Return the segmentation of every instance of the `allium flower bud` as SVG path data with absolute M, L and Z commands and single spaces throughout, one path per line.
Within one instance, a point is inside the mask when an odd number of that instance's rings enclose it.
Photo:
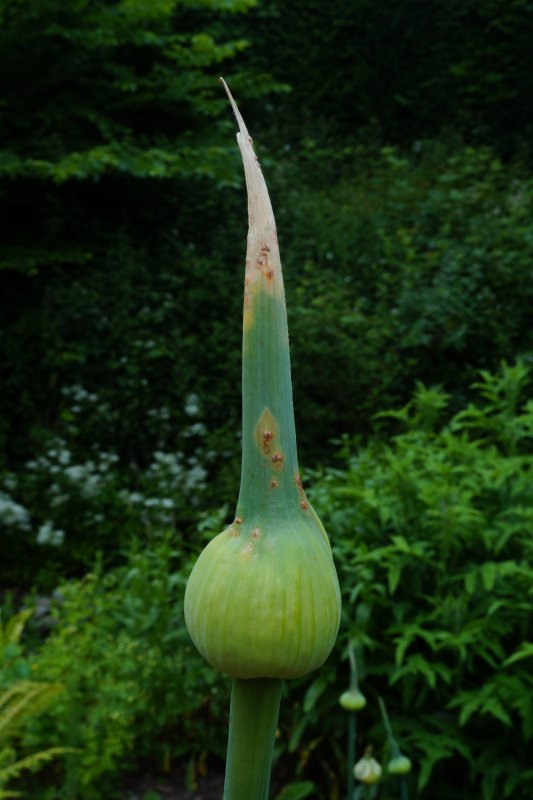
M 380 765 L 370 754 L 371 750 L 369 749 L 365 755 L 354 767 L 354 775 L 360 782 L 366 785 L 373 785 L 379 781 L 382 773 L 382 769 Z
M 345 709 L 349 711 L 358 711 L 363 709 L 367 703 L 365 696 L 357 689 L 351 689 L 346 691 L 340 696 L 339 701 L 340 705 Z
M 412 767 L 411 760 L 407 757 L 400 753 L 401 754 L 397 755 L 390 760 L 387 766 L 387 773 L 394 775 L 404 775 L 410 772 Z

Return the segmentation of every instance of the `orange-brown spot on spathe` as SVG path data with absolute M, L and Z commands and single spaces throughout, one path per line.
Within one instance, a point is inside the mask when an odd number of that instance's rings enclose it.
M 235 524 L 242 524 L 243 520 L 241 517 L 237 516 L 235 519 Z
M 255 259 L 255 264 L 257 271 L 265 277 L 269 281 L 273 280 L 275 273 L 275 265 L 270 260 L 270 246 L 266 244 L 262 244 L 259 249 L 259 252 Z
M 265 407 L 255 426 L 255 438 L 256 444 L 263 454 L 268 455 L 270 452 L 271 445 L 278 434 L 278 427 L 275 419 L 269 409 Z
M 230 538 L 235 538 L 239 536 L 240 535 L 240 531 L 235 528 L 233 526 L 228 529 L 228 534 Z
M 277 480 L 273 479 L 272 479 L 270 483 L 270 488 L 273 489 L 277 488 L 278 487 L 278 483 Z
M 282 454 L 279 452 L 275 452 L 272 456 L 271 460 L 273 464 L 275 469 L 281 470 L 283 467 L 283 463 L 284 459 Z
M 272 431 L 264 431 L 262 435 L 263 443 L 263 453 L 268 454 L 270 450 L 270 445 L 274 437 Z
M 298 491 L 300 499 L 300 504 L 301 508 L 305 511 L 307 510 L 309 505 L 304 491 L 300 475 L 297 471 L 294 478 L 297 488 L 298 486 Z
M 251 537 L 254 539 L 258 539 L 260 535 L 260 530 L 257 528 L 251 532 Z

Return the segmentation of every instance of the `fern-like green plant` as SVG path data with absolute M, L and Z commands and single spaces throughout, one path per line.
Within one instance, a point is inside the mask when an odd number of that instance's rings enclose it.
M 17 759 L 13 743 L 26 720 L 40 713 L 51 704 L 64 688 L 61 684 L 26 680 L 19 680 L 0 694 L 0 800 L 20 796 L 20 792 L 5 788 L 10 781 L 19 777 L 22 772 L 35 769 L 42 764 L 61 754 L 71 751 L 67 748 L 54 747 Z M 19 642 L 25 624 L 32 611 L 25 610 L 14 616 L 4 624 L 0 624 L 0 647 Z
M 31 609 L 25 609 L 9 618 L 4 624 L 0 617 L 0 650 L 10 645 L 14 645 L 19 643 L 23 630 L 27 621 L 32 614 L 33 613 Z

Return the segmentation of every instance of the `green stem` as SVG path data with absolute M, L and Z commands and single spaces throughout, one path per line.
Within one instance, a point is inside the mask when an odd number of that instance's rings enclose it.
M 405 775 L 401 777 L 401 800 L 409 800 L 408 789 L 407 779 Z
M 353 800 L 355 784 L 354 779 L 354 767 L 356 759 L 356 713 L 350 711 L 348 721 L 348 764 L 347 787 L 347 800 Z
M 272 758 L 281 697 L 282 681 L 278 679 L 234 679 L 231 698 L 228 748 L 224 794 L 224 800 L 267 800 L 269 787 Z
M 348 648 L 348 653 L 350 668 L 350 689 L 355 691 L 358 687 L 358 678 L 357 665 L 354 648 L 352 641 L 349 641 Z
M 400 754 L 399 748 L 395 739 L 390 722 L 386 708 L 385 704 L 382 698 L 379 695 L 378 701 L 387 735 L 391 749 L 392 757 Z

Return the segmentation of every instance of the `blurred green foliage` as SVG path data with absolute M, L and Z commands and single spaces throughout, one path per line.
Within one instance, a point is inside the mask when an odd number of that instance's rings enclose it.
M 213 725 L 221 732 L 224 727 L 228 695 L 222 678 L 196 658 L 183 622 L 182 599 L 189 560 L 166 541 L 150 549 L 131 553 L 126 566 L 108 574 L 90 573 L 80 582 L 64 586 L 57 595 L 50 624 L 53 629 L 39 652 L 29 656 L 33 675 L 40 680 L 62 681 L 66 689 L 48 714 L 26 726 L 25 745 L 33 751 L 42 740 L 65 743 L 77 751 L 66 758 L 59 779 L 61 791 L 53 777 L 32 786 L 31 796 L 37 798 L 76 798 L 89 800 L 119 796 L 121 777 L 146 763 L 150 769 L 168 772 L 184 759 L 194 764 L 206 751 L 222 758 L 225 748 L 224 736 L 213 734 Z
M 331 798 L 344 783 L 346 714 L 337 699 L 348 686 L 347 640 L 356 643 L 361 684 L 369 703 L 358 715 L 359 749 L 371 743 L 379 755 L 387 745 L 376 697 L 384 695 L 401 749 L 413 760 L 412 797 L 530 798 L 533 782 L 527 755 L 533 736 L 533 680 L 531 671 L 532 545 L 533 412 L 530 371 L 521 361 L 480 376 L 476 390 L 478 399 L 450 416 L 446 393 L 420 385 L 406 407 L 382 415 L 400 428 L 388 445 L 373 442 L 363 449 L 345 439 L 339 467 L 315 475 L 310 494 L 331 535 L 343 596 L 343 619 L 336 651 L 316 675 L 290 682 L 282 708 L 275 769 L 275 786 L 316 784 L 318 795 Z M 106 574 L 96 571 L 56 592 L 50 635 L 32 653 L 16 655 L 28 664 L 34 679 L 63 683 L 65 690 L 48 713 L 27 725 L 23 742 L 30 752 L 44 745 L 64 744 L 81 750 L 30 790 L 35 800 L 61 798 L 95 799 L 117 797 L 125 774 L 141 765 L 160 772 L 187 761 L 190 772 L 219 769 L 225 747 L 229 682 L 210 669 L 192 647 L 182 620 L 183 590 L 195 554 L 161 535 L 159 542 L 132 552 L 125 565 Z M 212 518 L 198 532 L 195 551 L 219 528 L 222 520 Z M 393 798 L 396 787 L 392 779 L 383 784 L 382 797 Z
M 20 641 L 20 616 L 3 625 L 0 641 L 0 693 L 36 680 L 65 686 L 47 712 L 22 727 L 16 757 L 29 758 L 49 747 L 80 747 L 19 784 L 34 800 L 110 800 L 130 771 L 186 769 L 189 786 L 204 769 L 217 770 L 226 745 L 227 686 L 192 651 L 181 614 L 182 592 L 194 553 L 232 515 L 239 475 L 241 294 L 247 214 L 233 120 L 216 77 L 226 75 L 255 138 L 277 215 L 287 293 L 301 462 L 317 467 L 312 496 L 332 536 L 344 594 L 343 628 L 336 652 L 318 676 L 292 683 L 281 721 L 274 790 L 283 796 L 334 795 L 343 784 L 345 720 L 336 700 L 347 685 L 345 644 L 355 639 L 369 706 L 360 714 L 359 745 L 385 746 L 376 699 L 384 694 L 402 748 L 414 762 L 411 793 L 427 797 L 530 798 L 533 778 L 526 756 L 532 737 L 531 679 L 532 329 L 533 180 L 531 176 L 531 2 L 320 2 L 274 0 L 74 0 L 0 0 L 0 324 L 0 593 L 12 589 L 11 610 L 44 591 Z M 398 788 L 385 782 L 384 800 Z
M 533 596 L 532 480 L 533 404 L 531 397 L 531 371 L 521 362 L 503 365 L 497 374 L 483 373 L 476 387 L 479 399 L 449 418 L 447 394 L 419 384 L 412 400 L 402 409 L 384 414 L 404 429 L 387 444 L 377 442 L 358 450 L 346 439 L 343 467 L 325 470 L 310 496 L 330 532 L 343 593 L 343 638 L 355 641 L 369 707 L 358 715 L 364 744 L 382 744 L 384 735 L 377 725 L 376 695 L 385 695 L 400 744 L 414 762 L 413 789 L 428 797 L 474 796 L 489 800 L 500 796 L 526 799 L 531 793 L 533 777 L 527 757 L 533 737 L 533 680 L 530 663 Z M 331 662 L 309 688 L 307 697 L 313 697 L 297 733 L 300 746 L 329 747 L 341 734 L 333 690 L 339 675 L 339 663 Z M 294 720 L 302 717 L 299 707 Z
M 317 0 L 265 0 L 241 23 L 244 36 L 252 36 L 252 26 L 261 25 L 261 44 L 251 52 L 252 63 L 293 86 L 291 94 L 280 104 L 282 133 L 292 141 L 298 140 L 302 126 L 309 135 L 352 141 L 355 131 L 387 143 L 408 145 L 417 138 L 442 137 L 458 131 L 470 143 L 489 142 L 506 154 L 522 146 L 530 156 L 533 113 L 530 35 L 533 22 L 533 6 L 529 0 L 432 0 L 428 2 L 385 0 L 330 0 L 327 4 Z
M 326 440 L 343 433 L 368 433 L 370 417 L 378 409 L 406 401 L 417 380 L 444 385 L 456 404 L 462 403 L 478 368 L 494 368 L 502 357 L 533 354 L 533 334 L 528 320 L 533 306 L 533 292 L 529 279 L 533 246 L 533 183 L 502 163 L 489 149 L 455 148 L 451 151 L 434 144 L 418 142 L 409 155 L 389 147 L 374 152 L 351 150 L 343 160 L 343 173 L 334 181 L 334 164 L 305 185 L 299 185 L 296 167 L 289 170 L 280 204 L 279 223 L 287 281 L 292 293 L 289 308 L 299 438 L 321 464 Z M 310 161 L 316 148 L 309 146 L 304 154 Z
M 194 242 L 180 256 L 179 266 L 153 267 L 144 240 L 135 250 L 127 235 L 118 236 L 102 262 L 67 279 L 62 271 L 43 277 L 44 305 L 35 307 L 13 286 L 13 315 L 0 348 L 6 372 L 3 397 L 6 438 L 0 488 L 0 515 L 5 527 L 2 570 L 4 584 L 52 587 L 61 573 L 82 574 L 98 549 L 111 564 L 134 537 L 149 537 L 158 526 L 173 527 L 184 538 L 195 529 L 197 514 L 235 501 L 240 463 L 239 443 L 241 300 L 237 266 L 229 267 L 232 248 L 217 226 L 220 259 L 212 263 Z M 286 157 L 270 168 L 277 207 L 288 297 L 296 409 L 302 464 L 324 464 L 333 459 L 332 440 L 346 434 L 366 437 L 375 432 L 370 419 L 378 409 L 406 402 L 417 380 L 445 386 L 453 410 L 462 406 L 478 368 L 493 368 L 502 357 L 533 354 L 533 332 L 529 321 L 533 292 L 529 278 L 533 245 L 533 183 L 512 166 L 504 165 L 489 149 L 453 148 L 423 143 L 406 156 L 389 147 L 372 152 L 354 148 L 343 156 L 343 174 L 333 183 L 336 162 L 308 143 L 301 156 L 306 183 L 298 182 L 301 167 Z M 243 229 L 230 225 L 234 241 L 244 241 L 245 211 L 241 208 Z M 59 537 L 46 537 L 46 529 L 60 532 Z M 383 420 L 382 435 L 391 427 Z

